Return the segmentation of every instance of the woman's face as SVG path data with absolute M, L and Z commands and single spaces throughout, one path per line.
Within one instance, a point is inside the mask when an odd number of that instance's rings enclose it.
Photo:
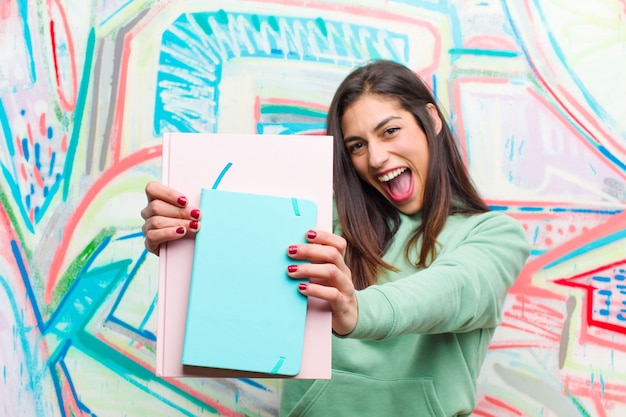
M 425 134 L 411 113 L 403 109 L 396 100 L 379 95 L 365 94 L 359 98 L 347 108 L 341 121 L 344 143 L 351 157 L 352 162 L 360 178 L 374 187 L 395 207 L 401 212 L 407 214 L 414 214 L 422 208 L 424 190 L 429 160 L 429 151 Z M 427 108 L 435 124 L 435 131 L 439 132 L 441 128 L 441 121 L 433 104 L 428 104 Z

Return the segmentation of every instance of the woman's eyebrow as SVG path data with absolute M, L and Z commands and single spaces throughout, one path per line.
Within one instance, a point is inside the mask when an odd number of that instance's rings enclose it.
M 391 115 L 382 120 L 373 128 L 372 132 L 375 132 L 382 128 L 382 127 L 390 121 L 396 119 L 400 119 L 400 116 L 397 116 Z
M 382 120 L 372 129 L 372 133 L 374 133 L 379 130 L 386 124 L 390 121 L 395 119 L 399 119 L 402 117 L 392 115 L 387 117 Z M 344 137 L 344 143 L 357 140 L 361 138 L 358 136 L 351 136 L 349 137 Z

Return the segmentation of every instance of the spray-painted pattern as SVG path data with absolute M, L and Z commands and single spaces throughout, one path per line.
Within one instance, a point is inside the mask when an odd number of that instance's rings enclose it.
M 417 0 L 327 1 L 271 0 L 153 1 L 6 0 L 0 4 L 0 416 L 123 416 L 276 415 L 281 383 L 273 380 L 231 379 L 161 379 L 154 376 L 158 259 L 144 251 L 139 212 L 145 201 L 143 188 L 148 181 L 160 178 L 160 135 L 168 131 L 291 134 L 317 134 L 324 131 L 324 115 L 336 86 L 353 67 L 370 59 L 387 58 L 407 64 L 427 80 L 448 113 L 472 176 L 491 207 L 519 219 L 533 245 L 533 254 L 507 299 L 502 320 L 481 373 L 475 416 L 493 417 L 544 416 L 622 416 L 626 411 L 626 88 L 626 1 L 622 0 Z

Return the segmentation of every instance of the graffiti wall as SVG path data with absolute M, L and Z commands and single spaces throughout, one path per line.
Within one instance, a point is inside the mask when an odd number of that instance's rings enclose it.
M 543 416 L 626 416 L 626 87 L 626 2 L 622 0 L 249 0 L 38 0 L 1 0 L 0 9 L 0 416 L 275 416 L 280 395 L 280 383 L 269 379 L 162 379 L 154 376 L 158 258 L 144 251 L 139 212 L 144 205 L 144 184 L 160 177 L 161 136 L 165 132 L 320 133 L 324 128 L 324 115 L 337 84 L 355 66 L 371 59 L 388 58 L 407 64 L 427 80 L 448 114 L 472 175 L 492 208 L 509 213 L 523 225 L 534 248 L 528 264 L 507 299 L 503 322 L 497 332 L 481 374 L 475 416 L 494 417 Z

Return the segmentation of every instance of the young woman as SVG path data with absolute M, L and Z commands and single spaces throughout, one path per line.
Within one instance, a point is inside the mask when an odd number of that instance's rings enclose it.
M 314 229 L 305 233 L 308 243 L 286 247 L 289 257 L 311 262 L 287 267 L 291 278 L 318 278 L 321 284 L 303 283 L 298 288 L 302 294 L 327 300 L 331 305 L 333 333 L 333 371 L 331 380 L 284 380 L 281 416 L 368 416 L 421 417 L 468 416 L 475 407 L 476 380 L 495 329 L 500 321 L 502 302 L 529 255 L 529 246 L 521 226 L 509 216 L 490 211 L 473 186 L 452 135 L 429 89 L 410 69 L 391 61 L 377 61 L 353 71 L 338 88 L 327 115 L 327 132 L 334 137 L 334 193 L 337 213 L 334 234 Z M 158 255 L 159 244 L 198 230 L 199 210 L 187 206 L 185 197 L 159 183 L 147 184 L 148 205 L 142 211 L 147 249 Z

